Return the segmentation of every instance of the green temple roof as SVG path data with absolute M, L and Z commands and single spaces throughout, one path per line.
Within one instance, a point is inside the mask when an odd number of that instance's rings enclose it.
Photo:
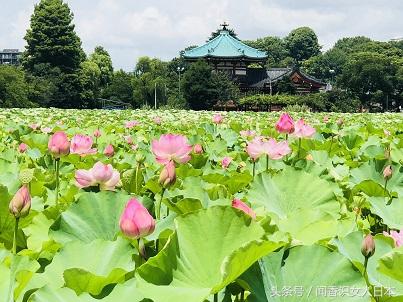
M 184 58 L 189 59 L 209 58 L 232 59 L 239 59 L 243 58 L 248 59 L 255 61 L 259 60 L 259 61 L 263 60 L 267 58 L 266 52 L 258 50 L 245 44 L 239 40 L 231 36 L 228 31 L 224 29 L 225 30 L 221 30 L 219 35 L 205 44 L 203 45 L 184 52 Z

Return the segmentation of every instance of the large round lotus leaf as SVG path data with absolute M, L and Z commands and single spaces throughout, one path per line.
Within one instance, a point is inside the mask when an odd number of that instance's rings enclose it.
M 390 229 L 391 228 L 399 229 L 403 229 L 403 197 L 398 199 L 394 199 L 390 205 L 387 204 L 389 200 L 385 198 L 381 197 L 369 197 L 368 200 L 371 206 L 371 211 L 382 218 L 384 224 L 388 225 Z
M 375 244 L 376 248 L 375 253 L 369 260 L 367 270 L 369 281 L 374 285 L 378 287 L 393 288 L 396 296 L 401 298 L 403 301 L 403 283 L 395 280 L 386 275 L 383 270 L 378 270 L 379 263 L 382 261 L 379 259 L 387 259 L 383 257 L 389 254 L 392 250 L 394 244 L 391 238 L 380 235 L 375 235 Z M 357 268 L 363 271 L 364 265 L 364 258 L 361 253 L 361 244 L 364 236 L 362 232 L 357 232 L 351 233 L 344 238 L 336 239 L 332 243 L 336 245 L 340 253 L 347 257 Z M 385 296 L 382 301 L 389 301 Z M 396 270 L 402 267 L 396 266 Z
M 402 284 L 401 288 L 402 286 L 403 288 L 403 247 L 398 248 L 400 249 L 396 249 L 389 253 L 381 257 L 379 261 L 379 265 L 378 269 L 385 274 L 398 281 Z
M 74 301 L 75 302 L 95 302 L 99 300 L 93 298 L 88 294 L 85 293 L 79 296 L 76 295 L 74 291 L 68 288 L 63 288 L 55 289 L 49 286 L 46 286 L 36 291 L 30 298 L 28 302 L 70 302 Z
M 356 301 L 358 302 L 371 301 L 366 290 L 366 284 L 364 279 L 360 273 L 356 271 L 350 261 L 342 255 L 335 251 L 331 251 L 323 246 L 315 245 L 310 246 L 299 246 L 291 249 L 287 258 L 283 261 L 284 256 L 283 251 L 271 254 L 263 258 L 259 262 L 259 266 L 255 266 L 241 277 L 251 288 L 252 293 L 247 302 L 326 302 L 330 301 L 339 302 L 349 302 Z M 342 290 L 353 293 L 354 289 L 359 289 L 359 295 L 354 296 L 347 294 L 343 296 Z
M 77 203 L 72 205 L 69 209 L 61 214 L 60 219 L 53 224 L 51 232 L 51 236 L 57 241 L 63 243 L 73 240 L 78 240 L 86 242 L 90 242 L 96 239 L 114 240 L 117 234 L 120 230 L 119 225 L 119 220 L 125 206 L 130 197 L 126 193 L 102 192 L 96 193 L 85 193 L 81 195 Z
M 29 285 L 29 288 L 39 288 L 48 285 L 55 289 L 66 286 L 72 289 L 78 294 L 84 292 L 88 292 L 95 295 L 99 294 L 106 285 L 113 283 L 119 283 L 124 282 L 126 273 L 134 270 L 135 265 L 132 260 L 133 248 L 126 240 L 120 238 L 115 242 L 110 241 L 96 240 L 89 243 L 78 241 L 70 242 L 64 245 L 61 251 L 54 257 L 52 262 L 46 268 L 44 272 L 35 275 Z
M 232 208 L 219 206 L 200 210 L 179 217 L 175 219 L 176 232 L 170 238 L 166 246 L 156 257 L 149 259 L 147 263 L 137 269 L 138 280 L 138 286 L 144 296 L 151 299 L 155 302 L 169 302 L 184 301 L 201 302 L 210 295 L 217 292 L 233 281 L 257 260 L 264 255 L 280 247 L 282 243 L 275 243 L 264 240 L 265 231 L 260 225 L 242 212 Z
M 287 168 L 275 176 L 266 173 L 260 174 L 252 184 L 247 196 L 248 201 L 255 207 L 264 206 L 268 211 L 277 215 L 280 219 L 284 219 L 291 213 L 303 209 L 316 209 L 336 217 L 339 209 L 339 204 L 336 200 L 334 192 L 334 185 L 316 176 L 291 168 Z

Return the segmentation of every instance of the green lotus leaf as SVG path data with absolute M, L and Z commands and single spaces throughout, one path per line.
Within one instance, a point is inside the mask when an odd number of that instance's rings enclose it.
M 60 219 L 53 224 L 50 234 L 56 241 L 63 243 L 73 240 L 80 240 L 86 242 L 90 242 L 96 239 L 114 240 L 120 230 L 119 225 L 119 220 L 125 206 L 130 196 L 124 193 L 118 193 L 102 191 L 98 193 L 83 193 L 76 204 L 74 204 L 67 210 L 60 215 Z
M 391 228 L 399 229 L 403 229 L 403 219 L 402 221 L 403 213 L 403 198 L 393 199 L 390 205 L 388 205 L 388 199 L 381 197 L 371 197 L 367 199 L 371 206 L 371 211 L 376 214 L 382 218 L 383 222 Z
M 56 302 L 95 302 L 99 300 L 91 297 L 89 294 L 85 293 L 79 296 L 76 295 L 74 291 L 68 288 L 63 288 L 55 289 L 49 286 L 45 286 L 38 290 L 29 298 L 28 302 L 51 302 L 49 301 Z
M 335 251 L 331 251 L 325 247 L 317 245 L 310 246 L 301 246 L 295 247 L 289 250 L 289 256 L 285 258 L 284 250 L 264 257 L 259 261 L 259 265 L 254 267 L 246 272 L 240 279 L 244 281 L 250 286 L 252 294 L 248 299 L 248 302 L 280 302 L 284 301 L 289 302 L 322 302 L 333 301 L 337 302 L 366 301 L 371 301 L 366 289 L 366 284 L 364 279 L 360 273 L 356 271 L 349 260 L 342 255 Z M 359 289 L 359 295 L 353 296 L 354 289 Z M 343 296 L 343 290 L 348 292 Z M 351 294 L 347 293 L 351 290 Z
M 396 295 L 403 299 L 403 283 L 397 281 L 385 274 L 380 270 L 377 269 L 379 263 L 383 256 L 391 252 L 394 245 L 393 241 L 391 238 L 381 235 L 377 235 L 374 237 L 376 249 L 375 253 L 369 260 L 367 270 L 368 276 L 370 283 L 378 287 L 393 288 Z M 364 267 L 364 258 L 361 252 L 361 244 L 364 236 L 362 232 L 357 231 L 349 234 L 343 238 L 336 239 L 332 242 L 338 249 L 340 253 L 349 259 L 359 270 L 363 271 Z M 383 301 L 388 301 L 389 297 L 383 297 Z
M 242 212 L 230 207 L 219 206 L 192 212 L 175 219 L 176 231 L 170 238 L 166 246 L 156 257 L 149 259 L 147 263 L 138 268 L 137 272 L 138 280 L 138 287 L 145 297 L 150 298 L 155 302 L 192 301 L 203 301 L 210 295 L 216 293 L 233 281 L 258 259 L 264 255 L 281 247 L 283 243 L 275 243 L 264 240 L 265 231 L 260 225 Z
M 28 236 L 27 243 L 28 248 L 32 251 L 39 252 L 42 248 L 42 244 L 50 240 L 48 236 L 49 229 L 53 222 L 47 218 L 43 213 L 40 213 L 34 217 L 30 225 L 29 225 L 23 229 L 25 234 Z
M 88 292 L 94 295 L 98 295 L 106 285 L 113 283 L 120 283 L 125 281 L 125 275 L 134 269 L 135 263 L 132 261 L 133 247 L 125 240 L 119 237 L 117 241 L 105 241 L 100 239 L 87 243 L 79 241 L 73 241 L 65 244 L 61 251 L 54 257 L 52 262 L 48 265 L 43 273 L 39 273 L 35 275 L 29 285 L 30 288 L 40 288 L 47 285 L 55 289 L 66 286 L 72 289 L 78 294 L 84 292 Z
M 291 213 L 304 209 L 315 209 L 328 214 L 334 217 L 338 217 L 339 204 L 336 200 L 334 192 L 335 185 L 316 176 L 291 168 L 287 168 L 275 176 L 265 173 L 258 175 L 252 184 L 247 196 L 248 201 L 252 204 L 253 207 L 264 206 L 268 212 L 276 214 L 280 219 L 284 219 Z
M 403 247 L 398 248 L 400 249 L 396 249 L 389 253 L 383 256 L 379 259 L 379 271 L 387 275 L 392 278 L 397 280 L 401 282 L 403 288 Z

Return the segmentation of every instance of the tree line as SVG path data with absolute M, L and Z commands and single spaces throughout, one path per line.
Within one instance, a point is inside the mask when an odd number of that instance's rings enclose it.
M 0 66 L 0 107 L 29 107 L 94 108 L 99 106 L 99 99 L 118 100 L 130 104 L 135 108 L 146 106 L 153 106 L 156 93 L 158 105 L 178 108 L 209 109 L 218 101 L 233 100 L 237 102 L 241 97 L 245 97 L 227 75 L 220 73 L 212 73 L 208 64 L 203 61 L 190 64 L 184 61 L 181 55 L 166 62 L 157 58 L 143 57 L 139 58 L 132 72 L 114 70 L 111 58 L 106 49 L 98 45 L 91 54 L 86 55 L 82 48 L 81 41 L 75 31 L 72 12 L 64 0 L 42 0 L 36 5 L 25 38 L 27 45 L 21 60 L 21 66 Z M 285 38 L 270 36 L 244 42 L 251 46 L 267 52 L 268 59 L 265 67 L 295 67 L 319 79 L 331 83 L 335 91 L 328 99 L 343 103 L 339 110 L 344 110 L 346 99 L 357 100 L 360 106 L 376 108 L 382 110 L 395 108 L 403 103 L 403 41 L 382 42 L 359 36 L 339 39 L 331 49 L 323 51 L 313 30 L 308 27 L 301 27 L 291 31 Z M 338 110 L 338 107 L 325 105 L 325 109 Z M 218 30 L 211 34 L 209 40 L 220 34 Z M 229 29 L 231 35 L 238 39 L 234 29 Z M 293 93 L 285 88 L 283 93 Z M 343 100 L 334 99 L 341 95 Z

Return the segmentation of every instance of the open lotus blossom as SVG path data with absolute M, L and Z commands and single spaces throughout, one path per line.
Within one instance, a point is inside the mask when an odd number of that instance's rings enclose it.
M 276 130 L 280 133 L 284 133 L 289 134 L 293 133 L 295 128 L 293 119 L 291 117 L 288 113 L 283 113 L 280 117 L 275 126 Z
M 98 129 L 96 129 L 93 134 L 94 136 L 94 137 L 98 138 L 102 135 L 100 130 Z
M 266 152 L 270 159 L 274 159 L 275 160 L 280 159 L 284 156 L 290 153 L 291 153 L 291 149 L 290 149 L 287 141 L 283 141 L 279 142 L 272 138 L 271 138 L 266 142 L 264 142 L 264 148 Z
M 295 130 L 293 133 L 294 136 L 300 138 L 307 138 L 312 137 L 315 133 L 316 132 L 315 128 L 314 128 L 307 124 L 305 122 L 302 118 L 295 123 Z
M 66 134 L 62 131 L 58 131 L 51 136 L 48 143 L 48 149 L 52 155 L 56 158 L 60 158 L 61 156 L 69 154 L 70 148 L 70 143 Z
M 252 130 L 242 130 L 241 132 L 240 130 L 240 135 L 243 137 L 247 138 L 251 138 L 256 136 L 256 131 Z
M 326 123 L 328 123 L 330 119 L 328 115 L 325 115 L 323 118 L 323 122 Z
M 249 142 L 246 148 L 246 151 L 253 161 L 255 161 L 261 157 L 262 155 L 266 154 L 266 150 L 264 141 L 263 141 L 262 137 L 256 137 L 250 142 Z
M 215 114 L 212 119 L 213 123 L 217 124 L 221 124 L 222 123 L 224 118 L 223 117 L 221 114 Z
M 89 136 L 78 134 L 72 138 L 70 149 L 71 154 L 78 154 L 81 156 L 83 156 L 96 153 L 97 149 L 92 148 L 93 143 L 93 139 Z
M 33 123 L 29 125 L 30 128 L 34 130 L 36 130 L 41 126 L 39 124 Z
M 243 202 L 239 199 L 234 199 L 232 202 L 232 207 L 242 211 L 254 219 L 256 219 L 256 213 L 249 207 Z
M 181 135 L 169 134 L 164 134 L 157 140 L 153 140 L 151 146 L 156 159 L 158 163 L 167 165 L 171 161 L 178 163 L 184 163 L 188 162 L 192 157 L 188 154 L 192 151 L 192 146 L 188 144 L 187 138 Z
M 395 247 L 399 247 L 403 246 L 403 230 L 397 231 L 391 230 L 390 233 L 384 232 L 382 233 L 386 236 L 393 238 L 393 239 L 395 243 Z
M 133 139 L 129 134 L 128 136 L 124 136 L 125 141 L 130 145 L 131 145 L 135 142 L 133 142 Z
M 48 127 L 45 127 L 41 128 L 42 132 L 46 134 L 48 134 L 52 132 L 52 128 Z
M 99 185 L 100 190 L 113 190 L 120 180 L 120 175 L 118 171 L 114 169 L 111 164 L 104 164 L 101 162 L 97 162 L 91 169 L 87 170 L 81 169 L 76 171 L 75 173 L 76 187 L 82 188 Z
M 221 164 L 223 168 L 227 169 L 231 163 L 232 162 L 232 158 L 227 156 L 225 157 L 221 160 Z
M 146 236 L 150 234 L 154 231 L 155 227 L 155 221 L 146 208 L 136 199 L 132 197 L 128 202 L 120 218 L 120 223 L 119 223 L 122 233 L 129 237 L 134 239 L 138 239 Z
M 28 149 L 28 145 L 24 144 L 26 143 L 21 143 L 18 148 L 18 151 L 21 153 L 27 152 L 25 151 Z
M 138 121 L 132 120 L 134 121 L 129 121 L 125 122 L 125 128 L 128 128 L 129 129 L 139 125 L 140 123 Z
M 24 184 L 16 193 L 12 199 L 9 204 L 9 209 L 10 213 L 14 215 L 17 218 L 24 217 L 28 215 L 31 207 L 31 197 L 29 191 L 28 185 Z
M 199 144 L 195 144 L 193 148 L 193 152 L 196 154 L 202 154 L 203 152 L 203 147 Z
M 391 135 L 390 131 L 389 131 L 386 129 L 384 129 L 384 135 L 387 137 Z
M 104 150 L 104 155 L 108 157 L 112 157 L 114 154 L 114 148 L 112 144 L 110 144 L 106 146 Z

